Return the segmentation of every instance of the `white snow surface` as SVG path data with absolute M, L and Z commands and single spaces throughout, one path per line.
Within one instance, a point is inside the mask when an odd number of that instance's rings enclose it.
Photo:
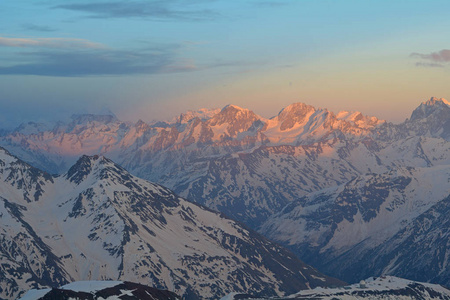
M 123 281 L 77 281 L 61 286 L 60 289 L 71 290 L 77 292 L 81 292 L 94 293 L 103 289 L 104 289 L 116 286 L 123 283 Z
M 411 289 L 410 285 L 417 284 L 430 289 L 435 293 L 439 293 L 439 295 L 434 297 L 427 292 L 419 288 L 415 290 L 417 299 L 431 300 L 432 299 L 450 299 L 450 290 L 436 284 L 423 283 L 392 276 L 383 276 L 381 277 L 372 277 L 355 284 L 337 288 L 316 288 L 307 290 L 303 290 L 299 292 L 285 297 L 277 298 L 254 298 L 262 300 L 273 300 L 278 299 L 282 300 L 293 299 L 313 299 L 330 300 L 334 299 L 347 300 L 407 300 L 414 299 L 409 295 L 399 295 L 397 291 L 405 289 Z M 219 300 L 234 300 L 239 293 L 231 293 Z M 376 292 L 383 292 L 381 294 Z M 251 299 L 242 298 L 246 300 Z
M 220 300 L 234 300 L 236 295 L 237 295 L 239 294 L 234 292 L 232 293 L 231 293 L 221 298 Z
M 59 289 L 70 290 L 75 292 L 79 292 L 94 293 L 101 290 L 112 287 L 116 286 L 123 283 L 122 281 L 76 281 L 59 287 Z M 50 289 L 32 289 L 25 293 L 25 295 L 18 300 L 36 300 L 42 297 L 46 294 L 52 290 Z M 107 299 L 112 300 L 112 298 L 110 297 Z
M 312 298 L 317 297 L 321 299 L 332 299 L 337 296 L 340 299 L 412 299 L 409 297 L 393 295 L 377 296 L 369 296 L 365 297 L 360 295 L 356 296 L 350 295 L 355 291 L 377 291 L 381 292 L 384 291 L 388 292 L 407 288 L 411 284 L 417 283 L 440 293 L 450 298 L 450 290 L 436 284 L 423 283 L 392 276 L 383 276 L 381 277 L 372 277 L 363 281 L 360 283 L 353 284 L 346 287 L 334 288 L 317 288 L 309 290 L 303 290 L 288 297 L 293 299 L 297 298 L 308 297 Z M 424 299 L 435 299 L 424 294 Z M 335 295 L 343 293 L 345 295 Z M 360 286 L 362 282 L 363 286 Z
M 183 124 L 187 123 L 193 119 L 198 118 L 206 120 L 211 118 L 215 115 L 219 113 L 221 109 L 216 109 L 200 108 L 200 109 L 193 111 L 195 110 L 190 110 L 185 112 L 181 114 L 177 117 L 173 118 L 169 123 L 179 123 Z
M 36 300 L 42 297 L 46 294 L 52 290 L 48 288 L 49 289 L 33 289 L 26 292 L 24 296 L 23 296 L 18 300 Z

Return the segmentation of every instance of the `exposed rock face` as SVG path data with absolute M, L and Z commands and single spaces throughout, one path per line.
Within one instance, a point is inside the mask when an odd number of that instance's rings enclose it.
M 449 209 L 450 189 L 450 165 L 424 168 L 401 168 L 384 174 L 360 176 L 343 185 L 313 193 L 289 204 L 279 213 L 270 218 L 261 228 L 261 232 L 290 248 L 307 262 L 314 265 L 324 272 L 351 282 L 356 282 L 370 275 L 378 276 L 388 274 L 412 279 L 450 285 L 450 263 L 447 259 L 450 255 Z

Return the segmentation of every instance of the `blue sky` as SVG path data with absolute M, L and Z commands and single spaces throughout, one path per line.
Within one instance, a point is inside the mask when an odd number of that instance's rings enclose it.
M 125 120 L 144 120 L 165 119 L 189 109 L 222 107 L 229 103 L 248 108 L 266 117 L 274 115 L 282 108 L 294 102 L 301 102 L 334 110 L 357 110 L 396 122 L 404 120 L 419 103 L 432 96 L 449 98 L 450 28 L 450 1 L 325 1 L 317 0 L 277 1 L 213 1 L 191 0 L 137 1 L 42 1 L 2 0 L 0 4 L 0 100 L 2 105 L 0 126 L 13 126 L 28 120 L 44 121 L 64 118 L 73 113 L 112 111 Z

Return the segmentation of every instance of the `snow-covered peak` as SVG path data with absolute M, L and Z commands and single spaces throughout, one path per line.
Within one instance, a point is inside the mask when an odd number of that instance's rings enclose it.
M 442 103 L 447 105 L 450 106 L 450 102 L 443 98 L 431 97 L 430 100 L 429 100 L 425 102 L 422 103 L 428 105 L 433 105 L 440 104 Z
M 236 137 L 238 133 L 247 131 L 252 128 L 255 122 L 261 120 L 262 118 L 254 113 L 255 112 L 233 105 L 227 105 L 217 114 L 207 121 L 207 125 L 212 127 L 215 135 L 223 137 L 225 136 L 232 137 Z
M 105 168 L 106 165 L 110 165 L 114 166 L 115 164 L 111 161 L 105 157 L 96 155 L 92 156 L 83 155 L 83 156 L 79 158 L 77 162 L 69 169 L 65 176 L 69 181 L 79 184 L 90 174 L 94 171 L 98 171 Z
M 132 181 L 134 177 L 126 170 L 106 157 L 99 155 L 95 155 L 91 156 L 83 155 L 69 170 L 63 177 L 71 182 L 80 185 L 83 181 L 88 185 L 96 184 L 103 180 L 106 180 L 110 183 L 130 187 L 130 180 Z
M 233 104 L 229 104 L 222 108 L 222 111 L 232 109 L 240 111 L 248 111 L 248 109 L 245 109 L 236 105 Z
M 359 112 L 342 111 L 336 115 L 326 109 L 319 108 L 317 109 L 312 106 L 302 103 L 294 103 L 283 109 L 277 116 L 267 120 L 266 126 L 263 132 L 270 142 L 276 144 L 310 144 L 317 141 L 321 141 L 333 139 L 337 137 L 361 138 L 367 135 L 372 128 L 385 122 L 374 117 L 365 116 Z
M 204 121 L 209 119 L 220 112 L 222 110 L 220 109 L 214 109 L 200 108 L 202 109 L 194 110 L 196 111 L 191 110 L 181 114 L 176 118 L 175 119 L 172 123 L 177 123 L 184 124 L 196 118 L 198 118 Z
M 298 121 L 301 119 L 305 118 L 307 115 L 312 113 L 316 111 L 316 109 L 312 106 L 302 103 L 298 102 L 300 103 L 294 103 L 288 106 L 281 110 L 276 118 L 280 121 L 284 121 L 290 119 L 294 119 Z
M 281 110 L 278 115 L 272 118 L 268 121 L 265 134 L 268 136 L 271 141 L 275 141 L 280 137 L 284 135 L 283 132 L 289 132 L 290 138 L 295 138 L 299 133 L 303 132 L 303 128 L 307 123 L 310 118 L 316 111 L 314 107 L 307 105 L 303 103 L 294 103 Z M 296 129 L 300 129 L 300 132 L 295 131 Z M 290 131 L 295 130 L 294 134 Z
M 385 123 L 385 121 L 377 118 L 373 116 L 366 116 L 361 113 L 362 112 L 354 111 L 340 111 L 336 116 L 337 119 L 340 120 L 347 122 L 364 129 L 372 128 L 380 124 Z
M 235 105 L 230 104 L 226 106 L 218 113 L 211 119 L 220 119 L 226 121 L 227 123 L 231 123 L 234 119 L 245 119 L 251 117 L 259 118 L 253 111 L 243 108 L 240 107 Z
M 316 109 L 312 106 L 301 102 L 295 102 L 297 103 L 293 103 L 287 106 L 280 111 L 278 115 L 288 114 L 294 112 L 310 110 L 314 110 Z
M 353 121 L 361 119 L 363 117 L 361 113 L 356 111 L 340 111 L 336 116 L 337 119 L 349 121 Z
M 145 131 L 150 130 L 151 126 L 140 119 L 136 122 L 135 126 L 136 130 L 140 132 L 143 131 Z
M 450 102 L 442 98 L 431 97 L 428 101 L 422 102 L 413 112 L 410 119 L 413 121 L 416 120 L 423 119 L 429 117 L 429 116 L 438 114 L 442 112 L 446 113 L 450 112 Z

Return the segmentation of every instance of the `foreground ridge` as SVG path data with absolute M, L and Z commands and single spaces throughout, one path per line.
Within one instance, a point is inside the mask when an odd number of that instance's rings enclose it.
M 445 300 L 450 299 L 450 290 L 438 285 L 413 281 L 391 276 L 373 277 L 361 281 L 360 283 L 338 288 L 317 288 L 310 290 L 305 290 L 287 297 L 275 298 L 257 298 L 260 299 L 282 300 L 293 299 L 315 299 L 320 300 L 343 299 L 378 299 L 382 300 L 401 299 L 422 299 L 426 300 L 437 299 Z M 226 300 L 243 299 L 241 300 L 255 299 L 255 297 L 246 297 L 245 295 L 233 294 L 221 299 Z
M 34 300 L 57 299 L 81 299 L 86 300 L 103 299 L 108 300 L 129 298 L 141 300 L 180 300 L 181 298 L 174 293 L 166 290 L 160 290 L 143 285 L 130 282 L 114 281 L 78 281 L 56 288 L 51 289 L 31 290 L 26 293 L 20 300 Z

